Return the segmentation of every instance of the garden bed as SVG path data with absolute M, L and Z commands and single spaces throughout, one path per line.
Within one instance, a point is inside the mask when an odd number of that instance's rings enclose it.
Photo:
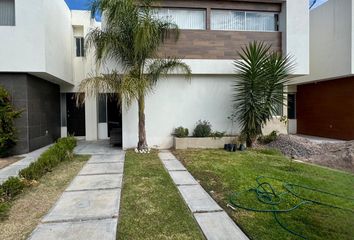
M 232 153 L 221 150 L 175 150 L 175 154 L 192 174 L 219 204 L 251 239 L 301 239 L 285 230 L 276 222 L 272 213 L 264 213 L 244 210 L 236 207 L 235 211 L 228 207 L 230 194 L 237 192 L 241 192 L 257 186 L 256 179 L 259 176 L 275 177 L 287 182 L 303 185 L 341 195 L 350 198 L 349 200 L 307 191 L 301 192 L 307 196 L 330 204 L 349 209 L 345 210 L 331 208 L 315 204 L 306 204 L 289 213 L 280 214 L 280 220 L 292 230 L 296 231 L 310 239 L 352 239 L 354 235 L 353 223 L 354 219 L 354 188 L 354 175 L 321 167 L 291 161 L 275 150 L 264 149 Z M 253 208 L 265 206 L 259 203 L 254 192 L 249 192 L 241 199 L 243 205 Z M 287 208 L 294 206 L 300 199 L 289 197 L 282 207 Z M 274 186 L 277 193 L 284 191 L 282 185 L 270 179 L 269 182 Z
M 224 148 L 224 144 L 229 144 L 233 141 L 235 140 L 235 136 L 229 136 L 225 137 L 218 138 L 212 137 L 207 137 L 201 138 L 191 137 L 181 138 L 175 137 L 174 140 L 174 149 L 180 150 L 189 148 L 192 149 L 217 149 Z

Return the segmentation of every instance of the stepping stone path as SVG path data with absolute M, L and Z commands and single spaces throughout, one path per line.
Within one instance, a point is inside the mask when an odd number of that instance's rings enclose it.
M 75 178 L 54 206 L 32 233 L 28 240 L 95 240 L 99 239 L 110 240 L 115 240 L 117 227 L 124 163 L 125 155 L 124 151 L 112 149 L 107 145 L 96 145 L 92 143 L 82 143 L 74 150 L 78 154 L 94 154 Z M 103 151 L 102 146 L 105 148 Z
M 176 159 L 174 155 L 168 151 L 161 151 L 159 154 L 160 159 L 171 177 L 199 225 L 205 236 L 209 240 L 248 240 L 248 238 L 235 223 L 217 203 L 212 198 L 201 186 L 180 162 Z
M 48 149 L 51 145 L 44 147 L 23 155 L 25 158 L 10 165 L 2 169 L 0 169 L 0 184 L 1 184 L 11 177 L 17 177 L 20 171 L 25 168 L 27 167 L 33 162 L 37 161 L 37 160 L 42 153 Z

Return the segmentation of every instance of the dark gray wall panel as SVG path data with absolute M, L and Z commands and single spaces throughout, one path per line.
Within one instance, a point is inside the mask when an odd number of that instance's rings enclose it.
M 4 86 L 9 92 L 12 98 L 13 105 L 18 109 L 24 110 L 21 117 L 15 121 L 15 125 L 18 132 L 18 141 L 12 152 L 14 154 L 22 154 L 40 148 L 53 142 L 60 137 L 60 87 L 57 85 L 31 75 L 26 74 L 4 73 L 0 73 L 0 84 Z
M 23 110 L 20 118 L 15 120 L 15 125 L 17 132 L 18 141 L 16 145 L 12 150 L 12 154 L 20 154 L 25 153 L 29 151 L 28 136 L 28 114 L 27 109 L 28 105 L 27 98 L 28 97 L 27 92 L 27 75 L 25 74 L 0 73 L 0 84 L 4 86 L 8 91 L 11 96 L 12 103 L 15 107 L 15 108 L 19 110 Z
M 28 104 L 29 148 L 30 151 L 49 144 L 51 143 L 60 137 L 60 87 L 57 85 L 43 80 L 34 76 L 28 75 Z

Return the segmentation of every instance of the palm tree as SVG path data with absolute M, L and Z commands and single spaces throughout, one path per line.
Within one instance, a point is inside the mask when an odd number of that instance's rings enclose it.
M 253 42 L 239 52 L 240 59 L 233 61 L 236 68 L 236 82 L 234 86 L 234 96 L 235 110 L 238 121 L 241 127 L 241 135 L 245 138 L 247 145 L 252 146 L 258 136 L 262 134 L 262 128 L 277 112 L 279 106 L 283 106 L 285 98 L 284 91 L 285 84 L 289 82 L 289 78 L 294 67 L 294 63 L 289 56 L 283 56 L 282 53 L 270 50 L 272 47 L 261 42 Z
M 92 5 L 92 17 L 98 11 L 104 14 L 105 23 L 102 29 L 97 28 L 91 31 L 87 37 L 87 46 L 94 49 L 95 59 L 99 66 L 106 61 L 114 62 L 116 69 L 110 70 L 108 74 L 100 74 L 82 81 L 79 89 L 89 95 L 95 95 L 100 92 L 117 93 L 125 102 L 129 106 L 132 102 L 136 100 L 138 104 L 138 142 L 137 146 L 139 150 L 148 149 L 145 127 L 145 98 L 147 94 L 151 92 L 159 79 L 172 71 L 178 71 L 189 78 L 191 73 L 190 67 L 174 57 L 158 58 L 158 52 L 159 48 L 167 38 L 172 38 L 177 41 L 178 37 L 178 27 L 167 19 L 157 18 L 152 5 L 153 1 L 149 0 L 138 1 L 132 0 L 95 0 Z

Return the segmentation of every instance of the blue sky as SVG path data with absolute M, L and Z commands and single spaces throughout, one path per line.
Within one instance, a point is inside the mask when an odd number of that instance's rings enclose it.
M 70 9 L 75 10 L 86 10 L 90 9 L 90 3 L 93 1 L 91 0 L 63 0 L 66 2 Z M 100 17 L 97 13 L 96 18 L 97 19 L 95 20 L 100 21 Z
M 66 2 L 70 9 L 77 10 L 83 10 L 88 9 L 90 8 L 90 4 L 92 0 L 65 0 L 65 2 Z
M 329 1 L 327 0 L 317 0 L 315 4 L 313 5 L 312 9 L 315 8 L 320 5 L 323 4 L 323 3 Z M 310 5 L 311 7 L 312 3 L 316 0 L 310 0 Z
M 85 10 L 90 9 L 90 4 L 92 0 L 65 0 L 70 9 L 75 10 Z M 328 1 L 326 0 L 317 0 L 316 4 L 312 7 L 314 8 L 322 4 L 322 3 Z M 100 16 L 97 15 L 96 18 L 96 20 L 100 21 Z M 310 0 L 310 6 L 314 1 L 316 0 Z

